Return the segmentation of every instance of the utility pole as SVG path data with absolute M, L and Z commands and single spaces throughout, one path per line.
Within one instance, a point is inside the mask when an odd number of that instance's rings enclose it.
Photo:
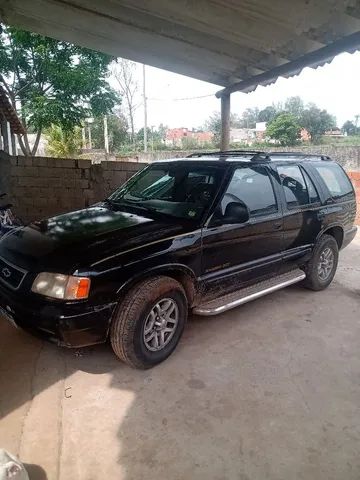
M 145 66 L 143 63 L 143 93 L 144 113 L 144 152 L 147 152 L 147 107 L 146 88 L 145 70 Z
M 85 149 L 86 149 L 87 145 L 86 144 L 86 128 L 84 125 L 82 128 L 82 148 Z
M 108 132 L 108 128 L 107 115 L 104 115 L 104 141 L 106 157 L 109 153 L 109 143 Z
M 91 130 L 91 124 L 89 124 L 88 127 L 88 134 L 89 148 L 91 151 L 92 147 L 92 143 Z

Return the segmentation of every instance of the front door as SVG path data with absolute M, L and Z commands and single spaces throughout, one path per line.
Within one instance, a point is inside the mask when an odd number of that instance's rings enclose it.
M 277 177 L 273 177 L 267 167 L 258 165 L 235 166 L 229 185 L 207 227 L 203 228 L 203 273 L 202 278 L 205 297 L 214 297 L 243 287 L 267 276 L 275 275 L 279 269 L 282 259 L 282 216 L 281 209 L 276 199 L 274 188 Z M 225 216 L 227 205 L 232 202 L 241 202 L 248 207 L 250 219 L 244 223 L 223 224 L 222 220 Z

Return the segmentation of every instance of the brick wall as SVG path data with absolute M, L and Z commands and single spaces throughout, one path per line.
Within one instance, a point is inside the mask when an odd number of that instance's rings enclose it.
M 140 163 L 107 161 L 100 164 L 92 164 L 90 160 L 60 159 L 41 157 L 28 158 L 24 157 L 11 157 L 0 151 L 0 192 L 8 192 L 9 200 L 14 205 L 13 210 L 22 220 L 26 222 L 76 209 L 80 209 L 107 197 L 110 193 L 120 186 L 138 170 L 146 164 Z

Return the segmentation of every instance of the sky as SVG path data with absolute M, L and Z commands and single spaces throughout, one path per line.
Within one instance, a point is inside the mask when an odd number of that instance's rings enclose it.
M 265 87 L 258 87 L 254 92 L 247 94 L 238 92 L 231 95 L 231 112 L 240 115 L 248 107 L 257 107 L 261 109 L 273 103 L 284 102 L 288 96 L 300 96 L 305 103 L 312 102 L 336 116 L 340 128 L 346 120 L 353 120 L 355 115 L 360 113 L 360 51 L 353 54 L 344 53 L 338 56 L 329 64 L 315 69 L 305 68 L 299 76 L 288 79 L 280 78 L 275 84 Z M 196 128 L 201 127 L 209 116 L 215 111 L 220 111 L 220 101 L 214 95 L 221 87 L 212 84 L 162 70 L 147 65 L 146 70 L 146 95 L 148 99 L 148 126 L 156 127 L 161 123 L 171 128 L 179 127 Z M 137 76 L 139 87 L 139 95 L 135 121 L 137 130 L 143 126 L 143 107 L 141 95 L 142 89 L 142 65 L 137 65 Z M 116 86 L 115 82 L 111 78 L 111 85 Z

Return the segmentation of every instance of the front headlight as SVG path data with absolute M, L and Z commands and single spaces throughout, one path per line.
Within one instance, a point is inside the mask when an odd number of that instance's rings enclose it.
M 88 298 L 91 282 L 89 278 L 83 277 L 77 277 L 60 274 L 41 272 L 43 273 L 38 274 L 31 288 L 32 292 L 57 299 L 72 300 L 79 300 Z

